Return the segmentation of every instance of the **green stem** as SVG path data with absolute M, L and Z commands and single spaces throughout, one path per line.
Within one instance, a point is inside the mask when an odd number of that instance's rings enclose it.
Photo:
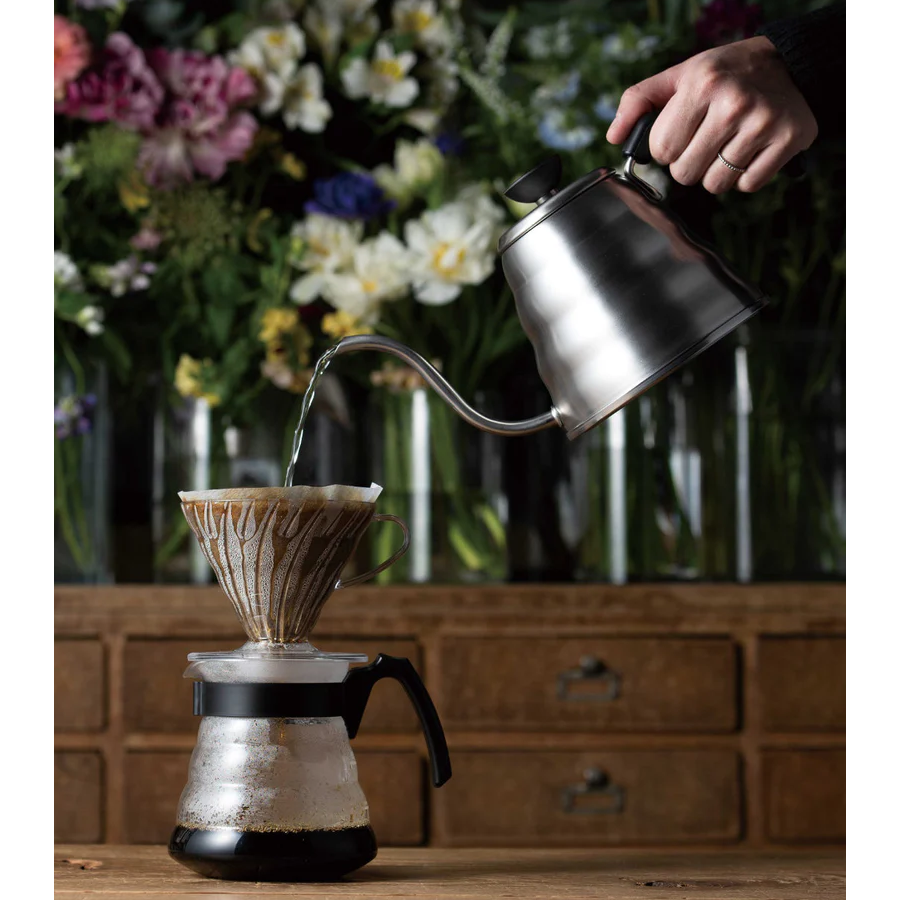
M 83 572 L 85 568 L 84 555 L 76 537 L 68 502 L 66 487 L 68 479 L 63 458 L 62 441 L 56 437 L 54 457 L 56 513 L 67 546 L 78 569 Z

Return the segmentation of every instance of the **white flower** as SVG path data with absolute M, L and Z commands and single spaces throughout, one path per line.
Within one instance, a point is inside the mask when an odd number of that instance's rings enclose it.
M 424 134 L 431 135 L 435 133 L 441 121 L 440 116 L 436 111 L 429 109 L 419 108 L 410 110 L 403 115 L 403 121 Z
M 334 61 L 337 56 L 343 34 L 343 22 L 339 13 L 329 6 L 323 8 L 317 5 L 309 8 L 304 16 L 303 25 L 307 32 L 316 42 L 324 58 L 329 65 Z
M 506 215 L 501 207 L 491 199 L 486 186 L 481 183 L 473 183 L 461 189 L 457 195 L 457 202 L 463 204 L 468 210 L 473 221 L 482 221 L 490 225 L 497 237 L 504 226 Z
M 290 292 L 291 298 L 298 304 L 306 304 L 320 296 L 324 285 L 324 276 L 351 265 L 354 252 L 362 239 L 363 223 L 358 221 L 347 221 L 329 216 L 310 214 L 301 222 L 294 224 L 291 233 L 292 239 L 302 245 L 302 251 L 298 258 L 291 260 L 296 267 L 308 273 L 294 282 Z
M 626 41 L 620 33 L 612 33 L 603 38 L 602 49 L 605 56 L 611 60 L 629 63 L 639 60 L 649 58 L 659 42 L 659 37 L 652 35 L 639 36 L 636 41 Z
M 323 297 L 335 308 L 351 315 L 362 325 L 371 325 L 376 322 L 383 302 L 395 299 L 403 295 L 409 288 L 408 267 L 408 253 L 402 242 L 389 232 L 382 232 L 374 238 L 365 241 L 355 248 L 347 271 L 328 274 L 324 278 Z
M 393 167 L 385 165 L 378 166 L 373 171 L 372 175 L 388 196 L 401 201 L 407 201 L 434 182 L 445 166 L 444 157 L 432 141 L 426 138 L 422 138 L 415 142 L 399 139 L 395 148 Z
M 54 288 L 66 290 L 77 293 L 83 292 L 83 284 L 81 276 L 75 263 L 67 254 L 61 251 L 55 251 L 54 258 Z
M 569 20 L 563 19 L 552 25 L 536 26 L 529 29 L 525 36 L 524 42 L 526 51 L 530 58 L 536 60 L 541 60 L 553 57 L 565 57 L 571 54 L 574 48 Z
M 149 262 L 141 263 L 136 256 L 132 255 L 108 267 L 99 267 L 92 272 L 97 281 L 110 292 L 112 296 L 119 297 L 129 292 L 145 290 L 150 286 L 150 276 L 156 269 L 155 263 Z
M 316 64 L 310 63 L 301 67 L 296 74 L 287 84 L 283 98 L 282 113 L 285 124 L 288 128 L 298 128 L 311 133 L 318 133 L 323 131 L 327 122 L 332 116 L 332 107 L 323 97 L 323 79 L 322 72 Z
M 485 195 L 481 187 L 464 192 L 461 199 L 434 210 L 426 211 L 419 220 L 406 223 L 404 234 L 409 249 L 412 280 L 416 298 L 421 302 L 430 305 L 442 305 L 450 302 L 458 296 L 463 285 L 481 284 L 492 272 L 495 264 L 495 237 L 498 223 L 503 217 L 502 209 L 493 210 L 494 205 Z
M 87 305 L 78 312 L 75 317 L 76 322 L 88 335 L 95 336 L 103 332 L 104 311 L 99 307 L 92 305 Z
M 387 41 L 381 40 L 376 45 L 374 59 L 370 62 L 356 57 L 340 74 L 348 97 L 355 99 L 366 97 L 377 103 L 396 108 L 408 106 L 419 93 L 419 86 L 416 80 L 406 75 L 415 63 L 417 57 L 410 51 L 395 53 Z
M 279 28 L 261 27 L 250 32 L 235 51 L 229 54 L 229 62 L 245 69 L 256 78 L 261 79 L 266 74 L 272 74 L 283 80 L 288 79 L 296 70 L 297 63 L 306 54 L 306 40 L 303 32 L 294 22 L 289 22 Z
M 445 18 L 441 15 L 435 0 L 396 0 L 392 8 L 392 17 L 394 26 L 398 33 L 414 35 L 417 45 L 431 51 L 451 47 L 453 38 L 452 33 Z
M 62 147 L 54 150 L 55 168 L 56 174 L 65 179 L 74 180 L 82 176 L 83 170 L 83 166 L 77 161 L 75 146 L 71 142 L 66 144 Z

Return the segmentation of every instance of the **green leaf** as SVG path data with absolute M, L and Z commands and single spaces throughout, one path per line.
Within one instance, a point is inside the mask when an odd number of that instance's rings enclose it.
M 206 321 L 213 341 L 216 347 L 221 349 L 228 345 L 235 316 L 235 310 L 233 306 L 222 304 L 208 304 L 205 310 Z
M 120 381 L 125 381 L 132 368 L 132 361 L 130 352 L 122 340 L 110 329 L 106 328 L 98 337 L 108 355 L 115 372 Z

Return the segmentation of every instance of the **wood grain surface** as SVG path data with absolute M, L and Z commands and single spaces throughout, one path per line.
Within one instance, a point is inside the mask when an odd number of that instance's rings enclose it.
M 645 852 L 581 850 L 532 850 L 386 849 L 369 865 L 339 884 L 323 885 L 237 883 L 204 879 L 170 860 L 162 847 L 96 846 L 60 846 L 56 848 L 56 896 L 68 900 L 140 900 L 144 898 L 240 898 L 286 896 L 297 898 L 440 898 L 444 900 L 472 900 L 510 898 L 521 900 L 682 900 L 687 897 L 726 898 L 730 900 L 843 900 L 845 895 L 844 858 L 839 852 L 780 855 L 740 853 L 718 854 L 649 854 Z

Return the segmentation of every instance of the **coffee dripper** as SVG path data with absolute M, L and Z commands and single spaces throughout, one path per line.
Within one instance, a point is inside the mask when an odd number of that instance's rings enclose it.
M 371 578 L 405 554 L 409 540 L 406 524 L 396 517 L 375 514 L 379 486 L 366 489 L 341 486 L 227 490 L 181 494 L 183 512 L 250 639 L 237 651 L 190 654 L 185 677 L 194 680 L 193 712 L 202 719 L 169 845 L 172 857 L 202 875 L 233 880 L 274 881 L 325 881 L 338 879 L 374 859 L 378 848 L 349 740 L 356 737 L 372 687 L 384 677 L 400 681 L 415 708 L 427 742 L 434 786 L 442 786 L 451 776 L 450 759 L 441 723 L 427 690 L 409 660 L 380 654 L 372 664 L 351 669 L 350 664 L 367 662 L 365 654 L 320 652 L 308 639 L 331 592 Z M 363 574 L 343 582 L 339 575 L 372 521 L 392 521 L 403 530 L 403 544 L 387 561 Z
M 357 335 L 344 338 L 333 348 L 334 356 L 366 349 L 385 352 L 408 363 L 469 425 L 499 435 L 529 434 L 558 424 L 571 440 L 590 429 L 742 324 L 767 303 L 762 293 L 739 276 L 715 250 L 695 237 L 666 207 L 658 191 L 639 177 L 633 166 L 652 162 L 648 136 L 658 113 L 644 115 L 623 146 L 624 172 L 601 167 L 557 191 L 562 168 L 559 156 L 553 156 L 517 180 L 505 193 L 511 200 L 537 205 L 499 238 L 502 269 L 513 293 L 520 322 L 534 349 L 538 371 L 553 401 L 550 412 L 517 422 L 493 420 L 472 408 L 424 357 L 398 341 L 383 336 Z

